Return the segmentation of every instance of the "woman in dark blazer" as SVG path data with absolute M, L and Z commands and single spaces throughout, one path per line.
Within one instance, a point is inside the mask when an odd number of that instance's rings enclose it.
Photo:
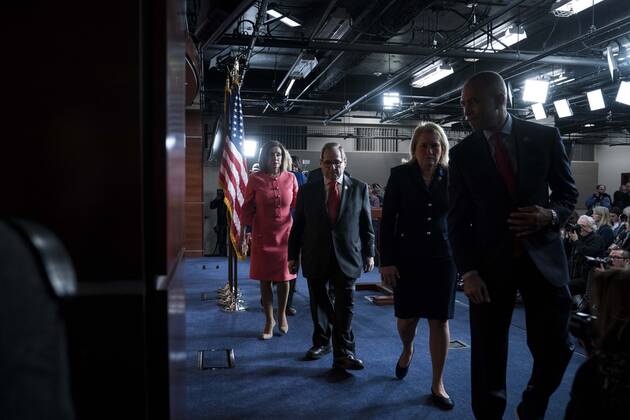
M 415 130 L 411 142 L 409 162 L 392 169 L 386 188 L 382 209 L 380 250 L 381 254 L 381 275 L 384 282 L 393 287 L 397 328 L 404 347 L 396 365 L 396 376 L 401 379 L 406 375 L 414 352 L 413 345 L 419 318 L 427 318 L 429 327 L 429 342 L 432 362 L 433 376 L 431 391 L 433 403 L 441 409 L 452 409 L 454 405 L 443 385 L 443 372 L 450 338 L 448 322 L 453 316 L 456 279 L 456 272 L 448 239 L 446 222 L 447 208 L 447 187 L 448 141 L 443 129 L 434 123 L 427 122 L 419 125 Z

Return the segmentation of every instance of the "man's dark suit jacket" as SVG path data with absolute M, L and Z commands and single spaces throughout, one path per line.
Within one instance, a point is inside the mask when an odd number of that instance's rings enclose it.
M 317 182 L 307 182 L 298 192 L 295 217 L 289 238 L 288 259 L 298 261 L 301 253 L 301 262 L 304 278 L 325 278 L 331 275 L 331 257 L 334 253 L 340 269 L 347 277 L 354 278 L 360 277 L 365 260 L 375 255 L 374 243 L 375 237 L 371 221 L 371 212 L 366 184 L 344 174 L 341 189 L 341 202 L 336 223 L 331 225 L 326 208 L 325 185 L 321 179 Z
M 561 227 L 569 217 L 576 203 L 578 194 L 570 170 L 570 165 L 557 129 L 528 122 L 512 117 L 513 124 L 510 138 L 515 141 L 517 168 L 517 195 L 510 199 L 507 189 L 492 157 L 488 143 L 482 131 L 472 133 L 451 150 L 449 169 L 449 233 L 458 270 L 462 274 L 472 270 L 480 270 L 482 277 L 484 271 L 512 256 L 513 237 L 508 228 L 508 215 L 518 207 L 537 205 L 556 210 Z M 558 230 L 546 229 L 526 237 L 523 241 L 524 248 L 542 275 L 553 285 L 562 286 L 569 282 L 567 261 Z

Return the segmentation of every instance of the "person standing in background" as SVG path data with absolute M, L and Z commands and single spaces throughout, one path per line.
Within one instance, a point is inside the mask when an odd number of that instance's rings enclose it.
M 291 158 L 292 166 L 291 171 L 296 178 L 298 186 L 298 190 L 307 182 L 307 178 L 302 170 L 300 160 L 297 155 L 292 155 Z M 296 285 L 296 279 L 290 280 L 290 287 L 287 306 L 286 312 L 288 316 L 293 316 L 298 312 L 293 305 L 293 299 L 295 291 Z M 292 209 L 292 215 L 294 218 L 295 210 L 296 209 Z
M 606 186 L 602 184 L 598 184 L 596 188 L 595 192 L 586 200 L 585 205 L 587 209 L 590 213 L 594 207 L 601 206 L 605 207 L 609 209 L 612 205 L 612 200 L 609 194 L 606 193 Z

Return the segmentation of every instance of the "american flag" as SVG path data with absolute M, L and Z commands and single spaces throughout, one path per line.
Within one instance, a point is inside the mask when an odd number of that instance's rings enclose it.
M 245 258 L 238 246 L 243 227 L 241 223 L 242 207 L 248 180 L 247 165 L 241 154 L 244 136 L 243 114 L 239 82 L 228 76 L 228 82 L 226 83 L 225 96 L 226 139 L 225 139 L 219 172 L 219 182 L 225 193 L 224 201 L 230 215 L 229 236 L 239 258 Z

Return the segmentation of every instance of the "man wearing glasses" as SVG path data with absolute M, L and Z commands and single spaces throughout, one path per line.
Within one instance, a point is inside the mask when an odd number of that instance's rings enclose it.
M 316 182 L 308 182 L 298 191 L 295 217 L 290 235 L 288 249 L 289 271 L 295 275 L 298 271 L 300 259 L 304 276 L 308 282 L 311 312 L 314 328 L 312 339 L 313 345 L 306 354 L 306 359 L 313 360 L 321 358 L 331 350 L 331 338 L 334 357 L 333 368 L 356 370 L 364 369 L 362 361 L 355 356 L 355 343 L 351 325 L 353 313 L 353 299 L 354 285 L 362 270 L 368 272 L 374 268 L 375 237 L 371 221 L 371 212 L 366 184 L 345 174 L 346 158 L 342 145 L 336 143 L 326 143 L 322 149 L 320 163 L 322 177 Z M 333 284 L 334 296 L 329 293 L 327 286 L 329 282 Z
M 609 257 L 611 261 L 611 266 L 614 268 L 630 269 L 630 251 L 622 249 L 616 249 L 610 251 Z

